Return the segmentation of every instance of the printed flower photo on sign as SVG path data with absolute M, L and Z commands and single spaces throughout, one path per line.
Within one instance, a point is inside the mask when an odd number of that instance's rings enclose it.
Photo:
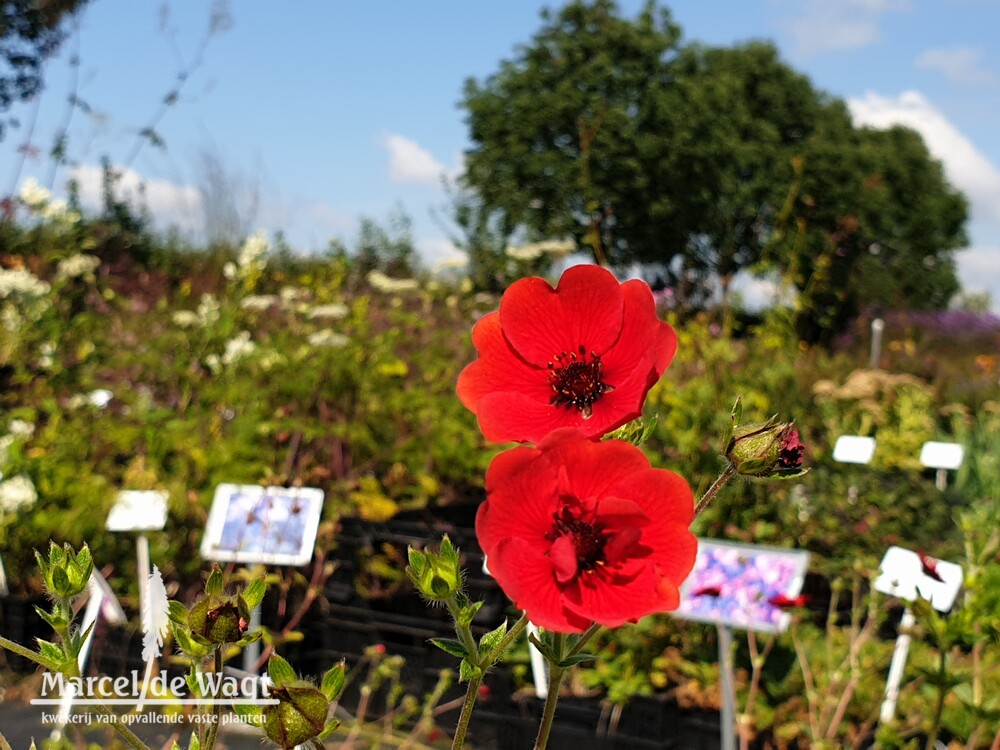
M 556 632 L 582 632 L 594 622 L 614 628 L 649 614 L 672 610 L 680 604 L 679 587 L 694 565 L 698 542 L 688 529 L 693 513 L 693 494 L 685 480 L 673 472 L 652 468 L 640 449 L 621 441 L 594 442 L 573 428 L 555 430 L 535 447 L 520 447 L 499 454 L 491 464 L 486 477 L 487 498 L 477 514 L 476 531 L 491 573 L 505 592 L 534 624 Z
M 472 339 L 480 357 L 461 372 L 456 390 L 463 404 L 476 414 L 484 437 L 495 442 L 537 442 L 554 429 L 572 426 L 588 437 L 599 437 L 640 416 L 645 396 L 667 368 L 676 353 L 677 339 L 673 328 L 657 318 L 652 292 L 645 282 L 634 279 L 620 284 L 611 272 L 595 265 L 580 265 L 566 270 L 555 288 L 543 279 L 535 277 L 518 280 L 505 291 L 498 311 L 484 316 L 475 326 Z

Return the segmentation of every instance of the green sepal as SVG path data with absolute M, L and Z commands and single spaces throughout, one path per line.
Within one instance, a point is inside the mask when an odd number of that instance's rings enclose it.
M 223 575 L 221 570 L 218 566 L 214 566 L 205 583 L 205 593 L 210 596 L 221 596 L 223 592 Z
M 173 631 L 175 640 L 179 648 L 187 655 L 193 659 L 201 659 L 207 657 L 211 650 L 211 645 L 203 639 L 194 637 L 188 630 L 180 628 L 174 628 Z
M 346 666 L 343 660 L 326 672 L 323 677 L 320 688 L 328 701 L 332 702 L 338 699 L 344 687 L 346 679 Z
M 201 750 L 201 744 L 195 732 L 193 732 L 189 742 L 188 750 Z
M 180 602 L 173 600 L 168 600 L 168 618 L 176 625 L 183 627 L 189 627 L 189 613 L 186 607 Z
M 262 638 L 263 634 L 262 630 L 255 630 L 257 631 L 247 632 L 235 645 L 241 648 L 256 642 Z
M 250 610 L 255 609 L 263 600 L 266 593 L 267 587 L 263 578 L 257 578 L 244 589 L 240 596 Z
M 341 722 L 339 719 L 332 719 L 328 723 L 317 737 L 316 739 L 321 742 L 328 738 L 340 726 Z
M 247 724 L 253 726 L 259 726 L 261 722 L 257 719 L 263 715 L 263 711 L 262 707 L 254 704 L 242 702 L 235 702 L 231 709 Z
M 463 659 L 469 655 L 466 648 L 462 642 L 455 639 L 437 638 L 433 638 L 429 641 L 434 645 L 452 656 Z
M 281 686 L 290 683 L 295 682 L 298 678 L 294 670 L 287 660 L 276 654 L 272 654 L 269 659 L 267 670 L 272 682 L 277 686 Z

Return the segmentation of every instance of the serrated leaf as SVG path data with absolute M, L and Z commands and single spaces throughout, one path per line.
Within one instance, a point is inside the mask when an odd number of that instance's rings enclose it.
M 482 670 L 478 667 L 472 664 L 466 659 L 462 659 L 459 671 L 459 678 L 460 682 L 467 682 L 482 677 Z
M 500 644 L 507 632 L 507 621 L 505 618 L 500 626 L 493 630 L 483 635 L 479 644 L 479 651 L 481 659 L 489 655 Z
M 266 584 L 263 578 L 257 578 L 245 588 L 241 596 L 251 610 L 255 609 L 262 602 L 266 592 Z
M 62 647 L 52 642 L 41 639 L 36 639 L 40 659 L 44 660 L 48 664 L 53 666 L 61 664 L 66 657 Z
M 458 658 L 464 659 L 468 654 L 464 645 L 459 640 L 442 638 L 433 638 L 429 641 L 437 647 L 449 654 Z
M 272 682 L 277 686 L 281 686 L 297 680 L 297 675 L 289 662 L 282 657 L 276 654 L 272 654 L 268 662 L 267 670 Z
M 323 676 L 320 689 L 328 701 L 332 702 L 338 699 L 344 687 L 346 679 L 346 666 L 344 661 L 342 661 L 330 669 Z

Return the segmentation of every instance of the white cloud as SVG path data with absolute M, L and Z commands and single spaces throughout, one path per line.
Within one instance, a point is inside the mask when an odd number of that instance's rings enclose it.
M 1000 171 L 919 92 L 907 91 L 895 98 L 869 92 L 864 97 L 847 100 L 856 124 L 885 129 L 899 123 L 920 133 L 932 155 L 942 161 L 948 179 L 970 199 L 972 220 L 982 219 L 1000 223 Z
M 422 258 L 425 265 L 433 269 L 450 267 L 456 265 L 463 265 L 468 262 L 468 257 L 465 252 L 457 248 L 450 240 L 437 238 L 419 239 L 415 242 L 416 247 Z
M 881 40 L 881 33 L 879 27 L 880 18 L 885 12 L 909 8 L 908 0 L 809 0 L 795 6 L 801 14 L 780 24 L 792 39 L 797 57 L 810 57 L 829 52 L 861 48 Z
M 182 231 L 199 232 L 203 229 L 204 219 L 201 206 L 202 199 L 198 188 L 188 185 L 180 185 L 166 180 L 145 178 L 133 169 L 124 169 L 116 186 L 116 198 L 126 202 L 135 208 L 146 208 L 159 227 L 176 227 Z M 103 196 L 104 171 L 102 166 L 85 164 L 74 168 L 71 172 L 71 177 L 78 185 L 81 203 L 86 209 L 97 209 L 102 206 Z
M 967 292 L 989 292 L 992 311 L 996 314 L 1000 314 L 1000 244 L 991 246 L 983 245 L 976 245 L 958 253 L 956 257 L 959 277 L 963 290 Z
M 382 145 L 389 153 L 390 180 L 397 183 L 411 183 L 440 185 L 443 178 L 449 175 L 449 170 L 428 151 L 413 140 L 397 134 L 390 134 L 383 139 Z
M 915 61 L 916 67 L 923 69 L 940 70 L 951 83 L 971 85 L 988 85 L 997 83 L 1000 79 L 995 73 L 982 65 L 980 59 L 981 55 L 979 50 L 965 47 L 959 47 L 950 49 L 939 48 L 929 49 L 922 53 Z
M 970 201 L 969 231 L 972 238 L 972 246 L 956 254 L 959 279 L 966 291 L 989 291 L 995 311 L 1000 311 L 1000 170 L 984 155 L 919 92 L 909 91 L 895 97 L 887 97 L 871 92 L 861 98 L 849 99 L 848 103 L 856 125 L 886 128 L 899 124 L 912 128 L 921 134 L 933 156 L 941 161 L 949 181 L 963 192 Z

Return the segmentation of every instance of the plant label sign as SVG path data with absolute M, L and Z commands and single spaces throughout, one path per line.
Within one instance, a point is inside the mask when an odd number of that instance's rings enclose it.
M 844 435 L 839 437 L 835 445 L 832 458 L 839 463 L 867 464 L 871 462 L 876 446 L 875 439 L 870 437 Z
M 144 531 L 161 530 L 166 526 L 168 493 L 164 491 L 120 491 L 106 521 L 106 529 L 114 532 L 131 531 Z
M 805 599 L 800 595 L 809 559 L 808 551 L 795 550 L 711 540 L 699 539 L 698 553 L 693 571 L 681 588 L 681 604 L 674 614 L 678 617 L 748 630 L 768 632 L 783 632 L 791 621 L 791 609 L 805 605 Z
M 201 554 L 208 560 L 295 566 L 307 565 L 312 556 L 324 499 L 324 492 L 317 488 L 264 487 L 253 485 L 222 484 L 217 487 L 201 547 Z
M 945 442 L 927 441 L 922 447 L 919 460 L 922 465 L 929 468 L 951 470 L 957 469 L 961 466 L 964 456 L 964 448 L 962 444 Z
M 935 609 L 942 612 L 950 610 L 963 583 L 963 572 L 959 565 L 893 545 L 886 552 L 880 564 L 880 573 L 874 584 L 876 591 L 908 601 L 915 600 L 918 596 L 928 600 Z

